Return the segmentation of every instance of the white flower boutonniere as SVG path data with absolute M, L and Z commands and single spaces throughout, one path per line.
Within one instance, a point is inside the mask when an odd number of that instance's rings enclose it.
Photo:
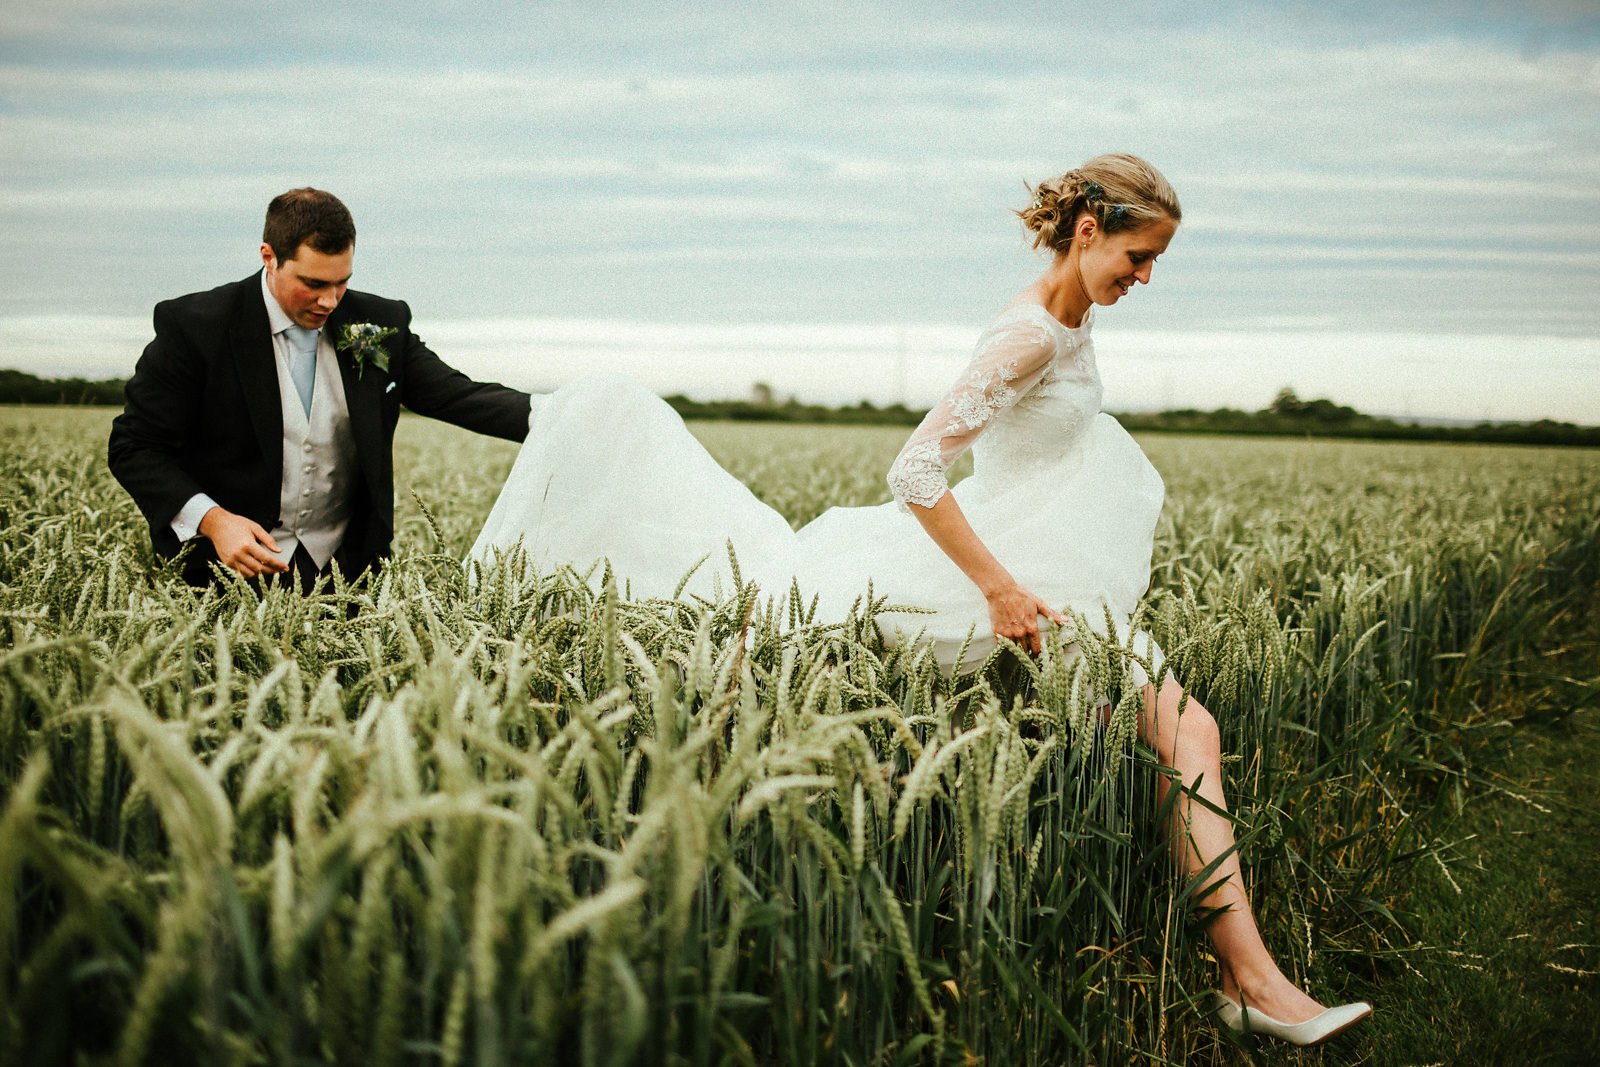
M 387 374 L 390 364 L 390 353 L 383 344 L 384 340 L 398 331 L 393 327 L 381 327 L 374 323 L 364 322 L 343 325 L 335 348 L 340 351 L 348 351 L 360 377 L 364 376 L 365 369 L 370 364 Z

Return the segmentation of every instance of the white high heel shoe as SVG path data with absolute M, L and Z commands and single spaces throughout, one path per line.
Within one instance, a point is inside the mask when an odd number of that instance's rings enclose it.
M 1313 1018 L 1294 1024 L 1284 1023 L 1253 1009 L 1242 1008 L 1239 1003 L 1219 992 L 1214 992 L 1219 1017 L 1228 1028 L 1236 1033 L 1266 1035 L 1300 1046 L 1315 1045 L 1343 1031 L 1371 1014 L 1372 1006 L 1365 1002 L 1352 1002 L 1327 1009 Z

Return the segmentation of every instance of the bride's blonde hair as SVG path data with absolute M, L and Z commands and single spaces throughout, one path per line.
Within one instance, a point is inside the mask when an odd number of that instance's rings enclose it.
M 1070 248 L 1074 224 L 1082 211 L 1091 214 L 1102 229 L 1113 232 L 1136 229 L 1163 218 L 1181 222 L 1181 210 L 1176 193 L 1165 177 L 1142 158 L 1129 154 L 1115 153 L 1100 155 L 1058 177 L 1048 179 L 1031 188 L 1033 199 L 1031 205 L 1017 212 L 1026 230 L 1034 234 L 1033 246 L 1064 254 Z

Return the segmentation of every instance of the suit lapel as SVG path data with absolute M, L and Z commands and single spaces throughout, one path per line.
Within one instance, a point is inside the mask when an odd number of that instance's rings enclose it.
M 233 363 L 240 382 L 251 423 L 266 462 L 279 468 L 277 477 L 281 482 L 282 444 L 283 433 L 281 399 L 276 363 L 264 300 L 258 275 L 243 282 L 244 292 L 232 335 Z
M 381 405 L 386 376 L 375 367 L 367 367 L 364 373 L 358 370 L 349 351 L 337 351 L 338 341 L 344 326 L 357 320 L 348 300 L 342 302 L 329 317 L 323 331 L 334 346 L 350 419 L 350 427 L 362 471 L 373 492 L 386 481 L 382 476 L 382 460 L 386 452 L 382 420 Z

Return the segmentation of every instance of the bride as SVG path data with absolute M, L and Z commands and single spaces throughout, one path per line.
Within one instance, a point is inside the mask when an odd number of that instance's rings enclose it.
M 1034 283 L 1018 293 L 980 337 L 969 367 L 913 433 L 888 472 L 895 501 L 876 507 L 832 508 L 798 532 L 715 462 L 665 403 L 625 376 L 593 374 L 535 400 L 527 439 L 470 555 L 484 561 L 518 544 L 542 568 L 574 563 L 581 572 L 603 555 L 634 597 L 673 597 L 689 568 L 708 556 L 685 589 L 706 596 L 734 588 L 726 545 L 732 543 L 741 575 L 771 592 L 798 588 L 819 600 L 817 618 L 843 618 L 870 580 L 875 597 L 932 611 L 914 616 L 918 632 L 949 670 L 976 667 L 1003 637 L 1037 653 L 1042 625 L 1067 624 L 1066 611 L 1127 621 L 1148 585 L 1154 529 L 1165 495 L 1162 480 L 1130 436 L 1101 408 L 1102 388 L 1090 335 L 1094 305 L 1113 305 L 1150 277 L 1182 218 L 1177 196 L 1162 174 L 1138 157 L 1111 153 L 1038 185 L 1031 205 L 1017 214 L 1053 262 Z M 1218 912 L 1207 928 L 1223 973 L 1217 1004 L 1226 1025 L 1304 1045 L 1322 1041 L 1371 1013 L 1365 1002 L 1326 1009 L 1293 984 L 1272 960 L 1250 911 L 1228 820 L 1184 795 L 1174 819 L 1191 875 L 1225 853 L 1216 888 L 1201 904 Z M 1134 671 L 1145 693 L 1140 735 L 1212 807 L 1223 809 L 1218 727 L 1162 666 L 1161 652 L 1145 634 L 1130 635 L 1152 672 Z M 974 473 L 950 489 L 949 468 L 970 447 Z

